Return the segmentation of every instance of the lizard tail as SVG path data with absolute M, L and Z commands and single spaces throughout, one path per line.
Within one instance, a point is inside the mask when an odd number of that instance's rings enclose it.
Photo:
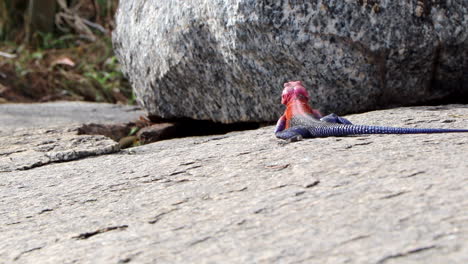
M 355 125 L 338 125 L 334 126 L 328 126 L 320 127 L 315 129 L 310 133 L 315 137 L 343 136 L 349 135 L 366 134 L 418 134 L 441 133 L 457 133 L 468 132 L 468 129 L 448 129 L 426 128 L 410 128 L 388 127 L 377 126 Z

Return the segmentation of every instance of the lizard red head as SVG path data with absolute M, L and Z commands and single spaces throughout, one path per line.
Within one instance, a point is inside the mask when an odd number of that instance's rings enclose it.
M 282 99 L 281 103 L 285 105 L 287 105 L 291 100 L 295 98 L 299 98 L 305 100 L 306 102 L 309 100 L 309 96 L 301 81 L 291 81 L 293 82 L 288 82 L 284 84 L 284 88 L 282 94 Z

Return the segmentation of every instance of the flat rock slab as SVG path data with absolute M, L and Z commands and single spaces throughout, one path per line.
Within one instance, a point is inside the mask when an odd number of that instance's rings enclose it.
M 98 156 L 70 162 L 56 163 L 27 170 L 0 173 L 0 262 L 5 263 L 380 263 L 467 263 L 468 259 L 468 134 L 398 135 L 379 135 L 313 139 L 287 144 L 274 138 L 272 126 L 259 129 L 216 136 L 185 138 L 163 141 L 108 155 Z M 419 127 L 468 128 L 468 106 L 453 105 L 441 107 L 420 107 L 395 109 L 348 116 L 353 123 L 362 124 Z
M 77 135 L 77 128 L 45 128 L 43 129 L 30 129 L 16 130 L 10 134 L 6 135 L 0 135 L 0 172 L 5 172 L 19 170 L 25 170 L 55 162 L 60 162 L 74 160 L 86 157 L 112 153 L 121 150 L 118 143 L 104 136 L 88 135 Z
M 50 103 L 24 104 L 0 104 L 0 134 L 19 128 L 24 128 L 45 127 L 89 123 L 122 123 L 136 120 L 141 115 L 145 113 L 135 106 L 125 106 L 112 104 L 81 102 L 52 102 Z

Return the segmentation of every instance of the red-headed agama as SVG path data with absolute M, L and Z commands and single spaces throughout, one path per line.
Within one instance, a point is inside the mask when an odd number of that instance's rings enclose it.
M 284 113 L 278 121 L 275 130 L 275 134 L 277 138 L 293 141 L 301 140 L 303 138 L 327 137 L 334 136 L 341 136 L 363 134 L 392 134 L 445 133 L 468 132 L 468 129 L 450 129 L 428 128 L 407 128 L 379 126 L 353 125 L 350 121 L 335 114 L 324 116 L 317 110 L 311 108 L 308 103 L 309 96 L 306 90 L 300 81 L 293 81 L 284 84 L 281 103 L 287 106 Z

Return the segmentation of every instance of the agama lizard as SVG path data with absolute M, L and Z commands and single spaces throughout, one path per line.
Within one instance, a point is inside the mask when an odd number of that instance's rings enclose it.
M 286 105 L 285 113 L 281 116 L 276 125 L 275 134 L 277 138 L 293 141 L 301 140 L 302 138 L 306 138 L 353 135 L 360 134 L 406 134 L 429 133 L 443 133 L 468 132 L 468 129 L 450 129 L 428 128 L 406 128 L 378 126 L 354 125 L 348 120 L 335 114 L 324 116 L 317 110 L 311 108 L 308 103 L 309 96 L 306 90 L 300 81 L 289 82 L 284 84 L 281 103 Z

